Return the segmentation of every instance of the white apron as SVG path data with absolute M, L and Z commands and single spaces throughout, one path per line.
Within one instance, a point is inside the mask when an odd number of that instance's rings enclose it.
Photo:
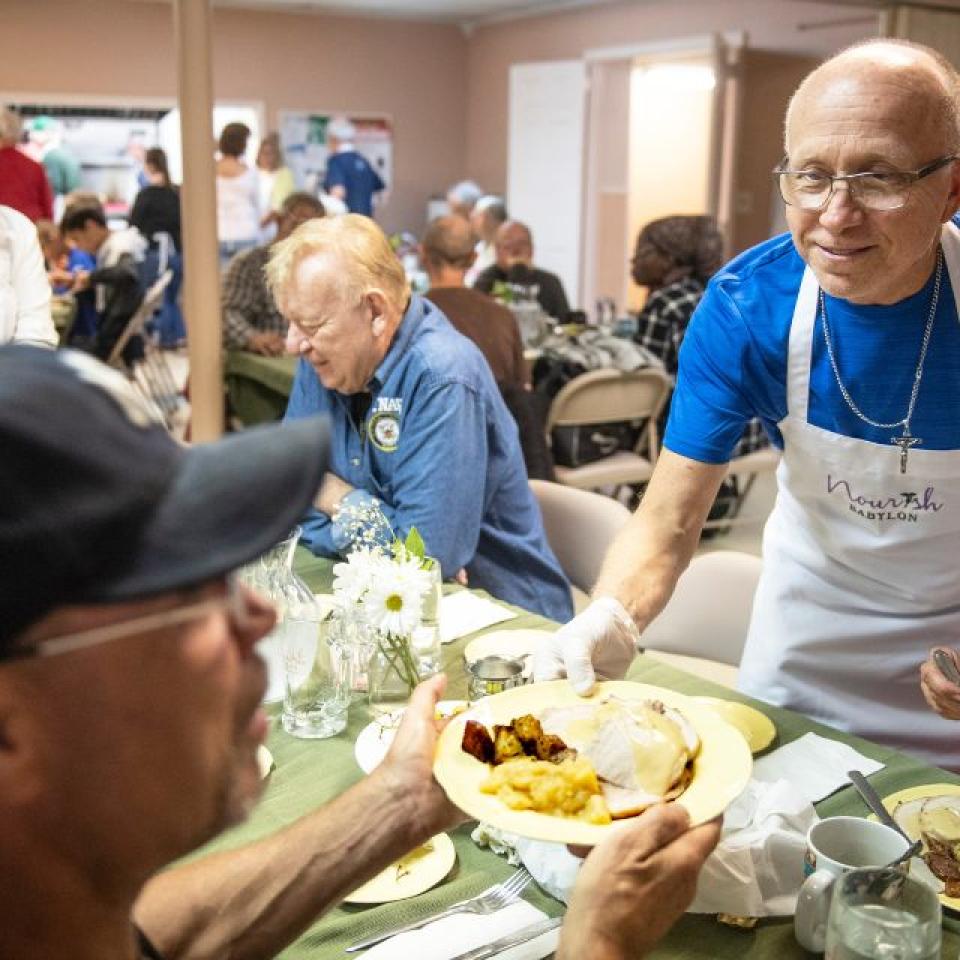
M 785 443 L 778 473 L 778 495 L 763 535 L 764 563 L 740 671 L 739 688 L 748 694 L 925 759 L 934 764 L 960 771 L 960 723 L 943 719 L 929 710 L 919 689 L 919 668 L 932 645 L 960 646 L 960 452 L 910 448 L 906 474 L 901 474 L 899 448 L 833 434 L 807 422 L 812 340 L 817 309 L 817 282 L 810 268 L 805 269 L 790 329 L 787 375 L 787 415 L 778 425 Z M 960 232 L 951 223 L 943 228 L 942 247 L 955 298 L 960 294 Z

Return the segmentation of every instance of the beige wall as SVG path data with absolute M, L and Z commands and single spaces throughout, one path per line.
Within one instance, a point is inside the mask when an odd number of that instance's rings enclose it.
M 386 229 L 421 230 L 427 199 L 462 176 L 466 160 L 465 111 L 467 41 L 457 27 L 393 21 L 217 8 L 214 13 L 214 88 L 217 99 L 263 102 L 267 125 L 275 127 L 278 110 L 286 108 L 385 113 L 392 116 L 395 131 L 393 196 L 379 218 Z M 0 58 L 0 93 L 69 94 L 96 102 L 97 96 L 176 97 L 171 5 L 164 3 L 132 2 L 128 0 L 84 0 L 80 7 L 65 0 L 3 0 L 3 54 Z
M 783 119 L 789 98 L 805 75 L 817 65 L 819 59 L 756 51 L 745 51 L 741 64 L 742 96 L 738 145 L 734 161 L 735 196 L 734 213 L 731 219 L 731 253 L 739 252 L 767 238 L 770 234 L 772 204 L 780 202 L 771 171 L 783 156 Z
M 877 18 L 864 11 L 870 22 L 860 25 L 845 25 L 813 30 L 797 30 L 797 24 L 848 18 L 858 9 L 790 0 L 656 0 L 646 3 L 628 3 L 584 8 L 550 16 L 513 20 L 478 28 L 471 36 L 469 46 L 467 108 L 467 173 L 489 190 L 503 190 L 506 183 L 508 77 L 510 64 L 541 60 L 578 58 L 588 49 L 646 43 L 734 30 L 747 31 L 749 46 L 794 53 L 826 56 L 845 45 L 877 33 Z

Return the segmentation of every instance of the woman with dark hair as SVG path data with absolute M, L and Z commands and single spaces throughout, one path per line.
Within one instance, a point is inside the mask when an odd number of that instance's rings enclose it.
M 257 245 L 260 229 L 259 190 L 257 171 L 245 162 L 244 157 L 251 131 L 245 124 L 237 122 L 227 123 L 221 132 L 218 143 L 219 155 L 216 165 L 216 178 L 218 231 L 221 266 L 225 267 L 234 254 Z
M 722 237 L 712 216 L 672 216 L 651 221 L 640 231 L 631 263 L 631 276 L 637 284 L 648 288 L 648 300 L 638 316 L 637 342 L 661 359 L 668 373 L 677 374 L 679 349 L 691 318 L 704 293 L 710 277 L 718 271 L 723 262 Z M 766 446 L 768 441 L 758 420 L 749 423 L 734 453 L 735 458 Z M 661 438 L 669 408 L 668 404 L 659 426 Z
M 181 345 L 186 339 L 185 325 L 177 300 L 182 281 L 181 242 L 181 220 L 179 190 L 171 183 L 166 153 L 161 148 L 155 147 L 145 151 L 143 168 L 150 183 L 137 194 L 129 220 L 130 224 L 138 229 L 149 244 L 143 265 L 143 280 L 148 287 L 168 269 L 172 270 L 172 278 L 164 292 L 164 300 L 157 319 L 160 346 L 169 350 Z

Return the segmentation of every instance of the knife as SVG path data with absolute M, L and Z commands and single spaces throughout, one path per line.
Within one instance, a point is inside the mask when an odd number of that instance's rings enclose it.
M 480 947 L 475 948 L 455 956 L 450 960 L 486 960 L 508 949 L 531 941 L 559 927 L 563 921 L 563 916 L 542 920 Z

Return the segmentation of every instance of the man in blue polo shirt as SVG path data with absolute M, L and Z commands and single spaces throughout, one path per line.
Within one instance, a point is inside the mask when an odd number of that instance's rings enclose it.
M 756 415 L 783 452 L 777 501 L 764 533 L 764 564 L 738 680 L 745 692 L 960 770 L 959 728 L 926 708 L 924 697 L 944 716 L 960 716 L 960 692 L 926 662 L 930 646 L 954 647 L 960 639 L 960 582 L 954 565 L 960 524 L 960 341 L 956 297 L 960 275 L 960 231 L 953 219 L 960 203 L 958 73 L 932 50 L 899 41 L 874 41 L 846 50 L 811 73 L 796 92 L 787 114 L 784 160 L 776 173 L 791 235 L 773 239 L 737 258 L 713 278 L 685 336 L 664 451 L 641 507 L 611 551 L 592 606 L 564 629 L 536 666 L 538 679 L 566 673 L 580 692 L 592 688 L 595 672 L 620 676 L 630 662 L 641 631 L 663 608 L 696 547 L 700 530 L 744 423 Z
M 334 118 L 327 127 L 327 139 L 330 152 L 323 184 L 324 191 L 345 203 L 350 212 L 373 217 L 374 196 L 385 188 L 383 180 L 366 158 L 356 150 L 353 142 L 356 132 L 354 125 L 345 118 Z
M 288 420 L 323 412 L 331 418 L 332 434 L 329 469 L 313 510 L 304 522 L 303 542 L 318 555 L 337 556 L 349 548 L 361 516 L 375 498 L 395 534 L 403 538 L 414 525 L 448 579 L 464 568 L 471 584 L 507 601 L 558 620 L 572 614 L 570 589 L 545 537 L 539 510 L 528 484 L 517 429 L 482 354 L 429 301 L 411 295 L 405 274 L 382 231 L 367 217 L 348 215 L 305 223 L 289 239 L 275 246 L 266 273 L 280 310 L 292 323 L 287 343 L 301 355 L 286 416 Z

